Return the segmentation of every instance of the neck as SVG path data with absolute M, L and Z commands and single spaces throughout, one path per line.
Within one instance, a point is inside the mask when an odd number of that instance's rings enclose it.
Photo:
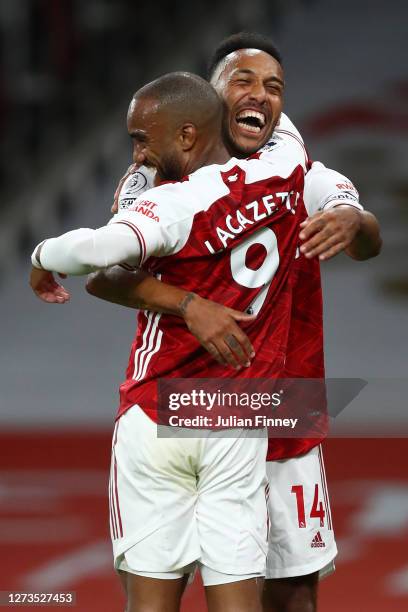
M 225 146 L 222 141 L 218 141 L 209 153 L 207 161 L 202 165 L 217 164 L 223 164 L 227 162 L 231 157 Z
M 186 174 L 189 174 L 197 170 L 202 167 L 213 164 L 223 164 L 227 162 L 231 157 L 221 140 L 219 140 L 201 153 L 196 159 L 188 160 L 190 161 L 188 171 Z
M 250 153 L 246 154 L 241 151 L 235 149 L 233 145 L 232 145 L 227 148 L 227 150 L 229 158 L 234 157 L 238 159 L 244 159 L 250 155 Z

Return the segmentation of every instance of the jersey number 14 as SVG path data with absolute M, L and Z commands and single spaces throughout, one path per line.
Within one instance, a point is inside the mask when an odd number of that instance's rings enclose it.
M 305 510 L 304 491 L 302 485 L 294 485 L 290 491 L 295 494 L 296 498 L 298 518 L 298 524 L 300 528 L 306 528 L 306 517 Z M 324 521 L 325 513 L 322 501 L 319 501 L 319 489 L 318 484 L 315 484 L 315 488 L 314 497 L 310 514 L 310 518 L 316 518 L 320 519 L 320 526 L 323 527 L 324 525 Z

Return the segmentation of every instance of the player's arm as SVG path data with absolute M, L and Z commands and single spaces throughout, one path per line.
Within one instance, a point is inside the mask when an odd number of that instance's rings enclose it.
M 380 235 L 380 226 L 376 217 L 368 211 L 360 211 L 360 224 L 359 229 L 354 238 L 346 248 L 344 249 L 347 255 L 356 260 L 365 260 L 376 256 L 380 253 L 382 246 L 382 239 Z
M 305 177 L 305 190 L 304 194 L 305 204 L 310 216 L 301 226 L 300 238 L 303 243 L 300 248 L 306 257 L 313 257 L 317 256 L 322 260 L 328 259 L 343 251 L 355 260 L 363 260 L 379 255 L 382 243 L 379 224 L 374 215 L 364 210 L 359 201 L 358 193 L 350 180 L 333 170 L 326 168 L 321 163 L 315 163 Z
M 35 268 L 68 275 L 85 275 L 95 270 L 126 262 L 131 265 L 138 265 L 144 254 L 143 246 L 138 235 L 129 223 L 118 222 L 96 229 L 82 228 L 68 232 L 58 237 L 47 239 L 37 246 L 32 255 L 32 263 Z
M 86 229 L 75 230 L 59 237 L 47 240 L 37 246 L 32 255 L 32 267 L 30 283 L 35 294 L 45 302 L 63 303 L 69 299 L 66 290 L 55 282 L 52 272 L 76 275 L 83 275 L 95 270 L 126 262 L 132 265 L 138 265 L 149 254 L 145 252 L 146 242 L 140 238 L 137 227 L 123 220 L 96 230 Z M 221 363 L 234 366 L 248 365 L 254 349 L 247 338 L 235 321 L 253 320 L 250 316 L 214 303 L 174 287 L 168 287 L 165 296 L 164 307 L 166 311 L 175 312 L 184 317 L 187 326 L 205 348 Z M 151 306 L 158 303 L 157 282 L 152 278 L 145 278 L 145 303 Z M 149 247 L 151 251 L 161 242 L 160 231 L 150 231 Z M 160 299 L 163 306 L 163 293 Z
M 89 274 L 86 281 L 86 289 L 89 294 L 100 299 L 126 307 L 141 310 L 147 309 L 169 314 L 175 314 L 166 308 L 163 302 L 161 310 L 157 310 L 148 303 L 150 300 L 150 292 L 145 293 L 143 288 L 147 285 L 143 281 L 151 278 L 154 284 L 161 286 L 161 283 L 142 269 L 136 269 L 132 270 L 119 266 L 112 266 L 112 267 Z
M 353 203 L 358 203 L 358 193 L 351 181 L 346 177 L 316 161 L 306 175 L 306 188 L 308 192 L 309 203 L 318 202 L 322 210 L 314 210 L 314 214 L 305 221 L 299 238 L 304 242 L 301 248 L 306 257 L 319 256 L 322 260 L 330 258 L 342 251 L 346 252 L 351 258 L 358 260 L 364 260 L 378 255 L 381 249 L 382 243 L 379 224 L 375 216 L 367 211 L 353 207 Z M 306 169 L 309 164 L 302 137 L 290 119 L 283 112 L 276 132 L 292 149 L 292 156 L 296 154 L 296 149 L 292 147 L 297 140 L 300 145 L 299 152 L 306 153 Z M 299 163 L 303 163 L 302 154 Z
M 303 245 L 306 257 L 318 256 L 322 260 L 328 259 L 343 251 L 353 259 L 361 261 L 377 256 L 381 250 L 382 242 L 379 224 L 373 213 L 338 203 L 340 204 L 328 211 L 316 214 L 304 223 L 300 238 L 305 241 Z
M 254 355 L 254 349 L 248 337 L 239 326 L 238 322 L 250 322 L 254 317 L 245 313 L 231 309 L 215 302 L 202 298 L 196 294 L 160 281 L 142 270 L 131 272 L 116 266 L 109 269 L 94 273 L 89 276 L 87 282 L 87 290 L 90 294 L 114 303 L 133 308 L 142 309 L 169 314 L 183 318 L 189 330 L 206 350 L 221 364 L 236 367 L 249 365 L 250 360 Z
M 86 274 L 95 269 L 101 268 L 123 261 L 132 260 L 140 258 L 141 250 L 129 227 L 123 224 L 115 224 L 98 230 L 84 229 L 75 230 L 59 237 L 45 240 L 36 247 L 31 257 L 32 265 L 30 277 L 30 284 L 34 293 L 42 300 L 51 303 L 64 303 L 69 300 L 69 293 L 55 281 L 53 273 L 80 275 Z
M 184 316 L 179 304 L 188 296 L 188 291 L 162 282 L 142 269 L 132 271 L 124 269 L 120 266 L 113 267 L 90 274 L 87 279 L 86 288 L 89 294 L 113 303 L 135 309 L 147 310 L 179 316 Z

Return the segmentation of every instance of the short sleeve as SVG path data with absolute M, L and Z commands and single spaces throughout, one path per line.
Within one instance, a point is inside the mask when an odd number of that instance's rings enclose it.
M 363 208 L 359 202 L 359 194 L 352 182 L 348 178 L 334 170 L 327 168 L 320 162 L 314 162 L 311 169 L 305 176 L 304 201 L 309 216 L 332 207 L 342 204 L 350 205 L 362 210 Z

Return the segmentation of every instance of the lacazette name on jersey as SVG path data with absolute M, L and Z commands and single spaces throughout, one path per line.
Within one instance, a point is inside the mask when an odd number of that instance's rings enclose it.
M 260 199 L 247 204 L 241 209 L 237 209 L 234 215 L 228 214 L 225 218 L 222 226 L 216 226 L 215 230 L 218 239 L 217 243 L 212 244 L 207 239 L 204 243 L 211 254 L 218 252 L 227 246 L 228 240 L 233 240 L 244 231 L 247 226 L 252 225 L 272 215 L 280 210 L 283 205 L 287 210 L 294 214 L 301 194 L 297 191 L 292 190 L 268 194 Z M 128 209 L 146 217 L 156 222 L 160 222 L 160 217 L 156 214 L 157 204 L 147 200 L 143 200 L 132 206 Z
M 256 200 L 247 204 L 243 208 L 245 215 L 242 209 L 237 209 L 235 215 L 228 214 L 225 218 L 224 223 L 224 227 L 216 226 L 215 230 L 218 238 L 219 246 L 212 245 L 208 240 L 204 243 L 212 255 L 226 247 L 229 240 L 233 240 L 244 231 L 247 226 L 252 225 L 278 212 L 283 205 L 294 214 L 301 193 L 295 191 L 285 192 L 264 195 L 260 200 Z M 275 199 L 279 199 L 278 203 Z

